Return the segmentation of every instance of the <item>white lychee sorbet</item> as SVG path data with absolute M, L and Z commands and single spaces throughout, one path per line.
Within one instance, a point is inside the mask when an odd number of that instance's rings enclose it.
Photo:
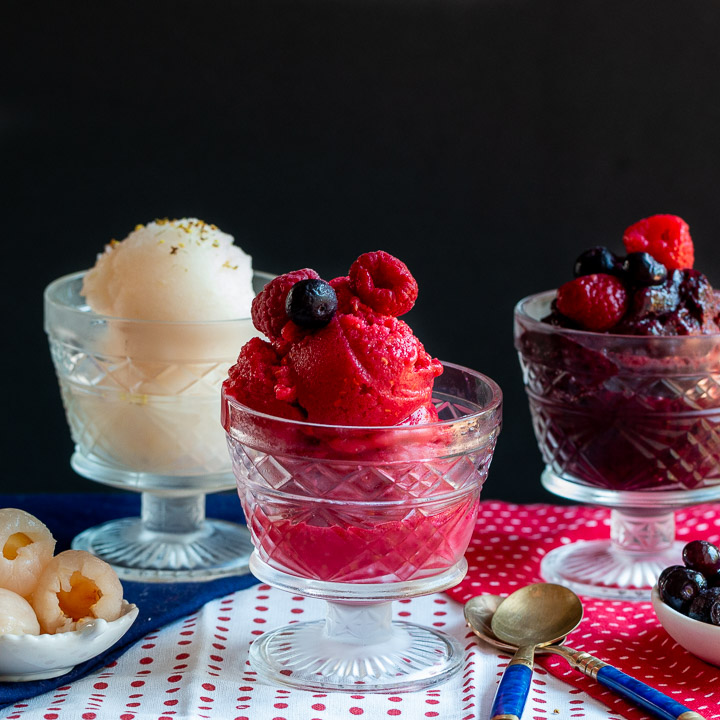
M 172 476 L 197 476 L 231 472 L 226 443 L 220 420 L 220 386 L 243 344 L 257 333 L 250 318 L 253 294 L 251 258 L 233 243 L 233 237 L 194 217 L 177 220 L 158 220 L 136 228 L 125 240 L 110 243 L 84 278 L 82 294 L 91 310 L 106 317 L 97 327 L 101 351 L 93 357 L 91 387 L 69 384 L 62 392 L 76 442 L 89 457 L 102 464 L 155 475 Z
M 159 220 L 138 226 L 125 240 L 111 242 L 85 277 L 83 293 L 90 307 L 97 313 L 118 318 L 159 321 L 204 321 L 237 319 L 250 316 L 250 305 L 253 298 L 251 257 L 233 242 L 233 237 L 215 227 L 193 217 L 176 220 Z

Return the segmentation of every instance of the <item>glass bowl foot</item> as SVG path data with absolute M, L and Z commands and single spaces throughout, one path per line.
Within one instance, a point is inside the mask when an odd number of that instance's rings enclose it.
M 462 649 L 456 641 L 443 633 L 405 622 L 392 622 L 381 637 L 370 638 L 370 642 L 350 642 L 352 630 L 343 632 L 341 637 L 328 634 L 327 620 L 291 624 L 266 633 L 254 642 L 250 650 L 251 667 L 265 680 L 307 690 L 371 692 L 389 692 L 416 691 L 445 681 L 461 667 L 463 660 Z M 356 614 L 360 611 L 367 616 L 383 614 L 386 604 L 352 609 Z
M 566 586 L 579 594 L 603 599 L 641 602 L 650 600 L 651 590 L 662 570 L 670 565 L 682 564 L 681 557 L 683 543 L 675 542 L 669 547 L 654 553 L 637 553 L 619 552 L 612 541 L 599 540 L 573 543 L 553 549 L 542 559 L 541 574 L 544 580 Z
M 250 560 L 251 570 L 258 579 L 282 590 L 326 601 L 327 611 L 324 620 L 291 624 L 266 633 L 252 643 L 250 650 L 250 664 L 267 681 L 308 690 L 359 692 L 398 692 L 419 690 L 444 682 L 461 669 L 464 658 L 463 650 L 457 641 L 441 632 L 409 623 L 392 620 L 392 601 L 434 593 L 455 585 L 463 579 L 468 565 L 464 558 L 454 565 L 430 577 L 402 582 L 358 583 L 337 583 L 298 577 L 268 565 L 255 551 Z
M 220 520 L 204 519 L 200 527 L 189 532 L 159 532 L 150 530 L 140 518 L 122 518 L 93 527 L 77 535 L 71 544 L 74 549 L 88 551 L 109 563 L 121 579 L 132 581 L 157 582 L 206 581 L 218 578 L 248 573 L 249 557 L 253 549 L 248 531 L 244 526 Z
M 606 599 L 642 602 L 650 600 L 650 592 L 662 570 L 671 565 L 681 564 L 683 543 L 676 540 L 674 510 L 718 499 L 720 495 L 720 485 L 691 489 L 659 490 L 621 490 L 587 485 L 574 477 L 560 475 L 547 466 L 542 475 L 543 486 L 551 492 L 563 498 L 610 508 L 610 538 L 606 540 L 579 541 L 556 548 L 546 555 L 541 564 L 541 574 L 544 580 L 565 585 L 580 594 Z

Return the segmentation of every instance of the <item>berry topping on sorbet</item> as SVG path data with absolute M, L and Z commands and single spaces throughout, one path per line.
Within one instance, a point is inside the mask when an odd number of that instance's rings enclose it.
M 682 218 L 673 215 L 659 214 L 640 220 L 626 229 L 623 236 L 623 242 L 628 253 L 646 251 L 670 270 L 692 268 L 694 263 L 694 248 L 687 223 Z
M 565 284 L 559 288 L 556 302 L 557 310 L 565 316 L 577 322 L 580 326 L 589 330 L 598 331 L 608 330 L 616 325 L 624 315 L 628 304 L 628 294 L 622 281 L 611 275 L 603 273 L 597 273 L 579 277 Z
M 544 320 L 557 326 L 590 331 L 634 335 L 694 335 L 720 332 L 720 308 L 711 285 L 703 274 L 692 268 L 694 261 L 694 248 L 687 223 L 675 215 L 655 215 L 636 222 L 625 230 L 623 240 L 627 254 L 623 258 L 602 245 L 584 251 L 577 259 L 574 266 L 575 278 L 560 287 L 550 315 Z
M 418 293 L 417 283 L 404 263 L 386 252 L 378 251 L 361 255 L 352 265 L 348 275 L 325 282 L 311 269 L 297 270 L 273 279 L 253 301 L 252 316 L 256 328 L 266 335 L 267 340 L 255 339 L 244 346 L 224 385 L 227 394 L 255 410 L 289 419 L 326 424 L 366 426 L 380 426 L 435 421 L 437 416 L 432 400 L 433 381 L 442 371 L 442 365 L 427 353 L 408 325 L 397 317 L 412 308 Z

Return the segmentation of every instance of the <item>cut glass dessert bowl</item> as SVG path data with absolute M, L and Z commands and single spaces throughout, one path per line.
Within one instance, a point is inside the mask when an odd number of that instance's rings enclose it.
M 270 681 L 307 689 L 367 692 L 414 690 L 444 681 L 461 667 L 462 649 L 445 634 L 409 623 L 392 621 L 391 601 L 440 591 L 456 585 L 466 573 L 465 552 L 473 529 L 481 490 L 492 457 L 501 421 L 501 392 L 494 382 L 476 372 L 445 363 L 443 374 L 435 380 L 433 396 L 441 422 L 410 426 L 360 427 L 313 424 L 274 417 L 252 410 L 223 393 L 223 419 L 239 491 L 255 547 L 250 562 L 251 571 L 262 581 L 289 592 L 327 600 L 328 610 L 325 621 L 292 624 L 266 633 L 250 646 L 252 668 Z
M 81 293 L 84 273 L 77 273 L 54 280 L 45 291 L 45 327 L 75 448 L 70 465 L 83 477 L 117 488 L 142 492 L 141 517 L 116 520 L 88 529 L 76 537 L 72 547 L 89 551 L 108 562 L 122 579 L 153 581 L 205 580 L 245 572 L 252 547 L 245 526 L 205 518 L 205 494 L 233 488 L 234 480 L 219 419 L 219 389 L 230 365 L 236 360 L 237 348 L 256 333 L 250 318 L 208 322 L 164 322 L 120 319 L 97 314 L 90 309 Z M 259 291 L 272 276 L 254 273 L 255 291 Z
M 557 548 L 544 557 L 541 570 L 545 580 L 566 585 L 579 593 L 611 599 L 647 600 L 661 570 L 680 561 L 682 544 L 675 541 L 674 509 L 720 498 L 720 335 L 656 336 L 617 335 L 562 328 L 541 321 L 548 315 L 555 292 L 551 291 L 520 300 L 515 310 L 515 343 L 520 358 L 535 434 L 546 466 L 541 478 L 545 488 L 564 498 L 611 508 L 610 540 L 573 543 Z

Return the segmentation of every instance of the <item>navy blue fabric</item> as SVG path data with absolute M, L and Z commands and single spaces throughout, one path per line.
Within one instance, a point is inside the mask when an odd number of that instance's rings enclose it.
M 30 682 L 6 683 L 0 682 L 0 709 L 9 705 L 63 686 L 104 666 L 119 656 L 133 644 L 150 632 L 196 611 L 210 600 L 250 586 L 258 582 L 252 575 L 225 578 L 205 583 L 140 583 L 123 581 L 124 597 L 139 607 L 139 616 L 125 636 L 106 652 L 76 667 L 69 673 L 57 678 Z M 72 538 L 82 530 L 110 519 L 139 515 L 139 494 L 93 493 L 89 494 L 0 495 L 0 507 L 18 507 L 36 516 L 46 524 L 57 539 L 56 552 L 68 549 Z M 237 495 L 228 493 L 207 496 L 207 516 L 244 523 Z

